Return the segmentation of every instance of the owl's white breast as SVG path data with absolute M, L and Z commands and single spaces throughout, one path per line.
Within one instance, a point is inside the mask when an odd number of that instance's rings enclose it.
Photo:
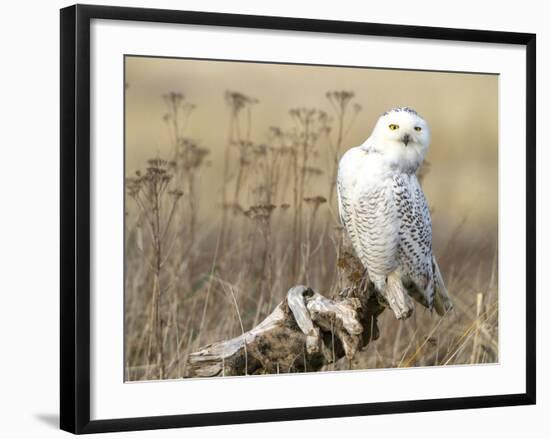
M 341 211 L 341 216 L 351 242 L 364 267 L 368 270 L 371 279 L 379 289 L 383 290 L 386 276 L 396 269 L 398 264 L 397 254 L 398 232 L 397 207 L 393 197 L 393 177 L 397 171 L 389 166 L 383 155 L 377 152 L 367 151 L 361 147 L 351 149 L 345 153 L 340 162 L 339 169 L 339 207 Z
M 391 180 L 395 171 L 389 167 L 384 157 L 380 154 L 367 152 L 361 147 L 355 147 L 348 150 L 343 156 L 339 165 L 339 173 L 343 184 L 348 188 L 349 194 L 352 199 L 358 199 L 363 192 L 367 192 L 376 187 L 391 185 Z

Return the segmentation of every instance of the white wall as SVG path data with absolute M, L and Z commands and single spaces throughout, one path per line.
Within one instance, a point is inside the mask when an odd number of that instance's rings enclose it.
M 0 274 L 0 431 L 3 437 L 52 437 L 64 435 L 56 428 L 58 407 L 58 237 L 58 172 L 58 63 L 58 9 L 71 3 L 57 1 L 4 2 L 0 19 L 0 121 Z M 542 276 L 550 261 L 550 255 L 542 250 L 546 243 L 550 246 L 550 235 L 541 227 L 550 220 L 547 190 L 550 185 L 550 174 L 543 176 L 543 164 L 550 160 L 543 124 L 550 116 L 550 112 L 544 103 L 550 104 L 549 88 L 545 79 L 548 75 L 550 33 L 543 1 L 525 0 L 509 7 L 498 1 L 461 0 L 456 2 L 396 0 L 375 2 L 344 0 L 323 3 L 288 0 L 261 2 L 257 0 L 104 1 L 98 3 L 107 4 L 317 18 L 530 32 L 538 33 L 538 225 L 538 290 L 539 404 L 535 407 L 507 408 L 281 423 L 133 433 L 127 436 L 210 438 L 221 436 L 294 437 L 313 433 L 318 437 L 334 437 L 353 432 L 363 437 L 404 434 L 411 438 L 453 437 L 511 437 L 533 432 L 532 437 L 540 437 L 549 430 L 543 415 L 550 410 L 549 382 L 542 372 L 548 356 L 549 324 L 542 319 L 544 285 Z

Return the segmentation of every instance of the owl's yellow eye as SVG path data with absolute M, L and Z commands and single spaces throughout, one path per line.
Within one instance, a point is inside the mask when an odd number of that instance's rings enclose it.
M 391 124 L 388 126 L 390 130 L 397 130 L 399 127 L 399 125 L 395 124 Z
M 415 131 L 419 132 L 423 129 L 421 127 L 417 126 L 415 126 L 414 129 Z

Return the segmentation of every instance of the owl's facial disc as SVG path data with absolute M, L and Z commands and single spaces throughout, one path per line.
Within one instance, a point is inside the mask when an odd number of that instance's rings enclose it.
M 407 107 L 399 107 L 391 110 L 383 114 L 379 119 L 371 136 L 372 144 L 376 151 L 382 154 L 388 163 L 401 169 L 416 169 L 423 160 L 429 146 L 430 140 L 430 131 L 427 122 L 413 110 Z
M 380 117 L 373 133 L 373 135 L 387 146 L 392 146 L 395 148 L 412 148 L 424 151 L 429 147 L 430 135 L 429 128 L 425 120 L 412 109 L 407 107 L 397 107 L 385 113 Z

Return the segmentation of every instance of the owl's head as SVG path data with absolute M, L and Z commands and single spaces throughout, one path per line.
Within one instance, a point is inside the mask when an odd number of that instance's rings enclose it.
M 422 162 L 430 144 L 430 131 L 427 123 L 414 109 L 407 107 L 398 107 L 390 110 L 381 115 L 376 124 L 371 137 L 372 144 L 377 151 L 385 156 L 395 165 L 401 167 L 405 170 L 416 171 Z

